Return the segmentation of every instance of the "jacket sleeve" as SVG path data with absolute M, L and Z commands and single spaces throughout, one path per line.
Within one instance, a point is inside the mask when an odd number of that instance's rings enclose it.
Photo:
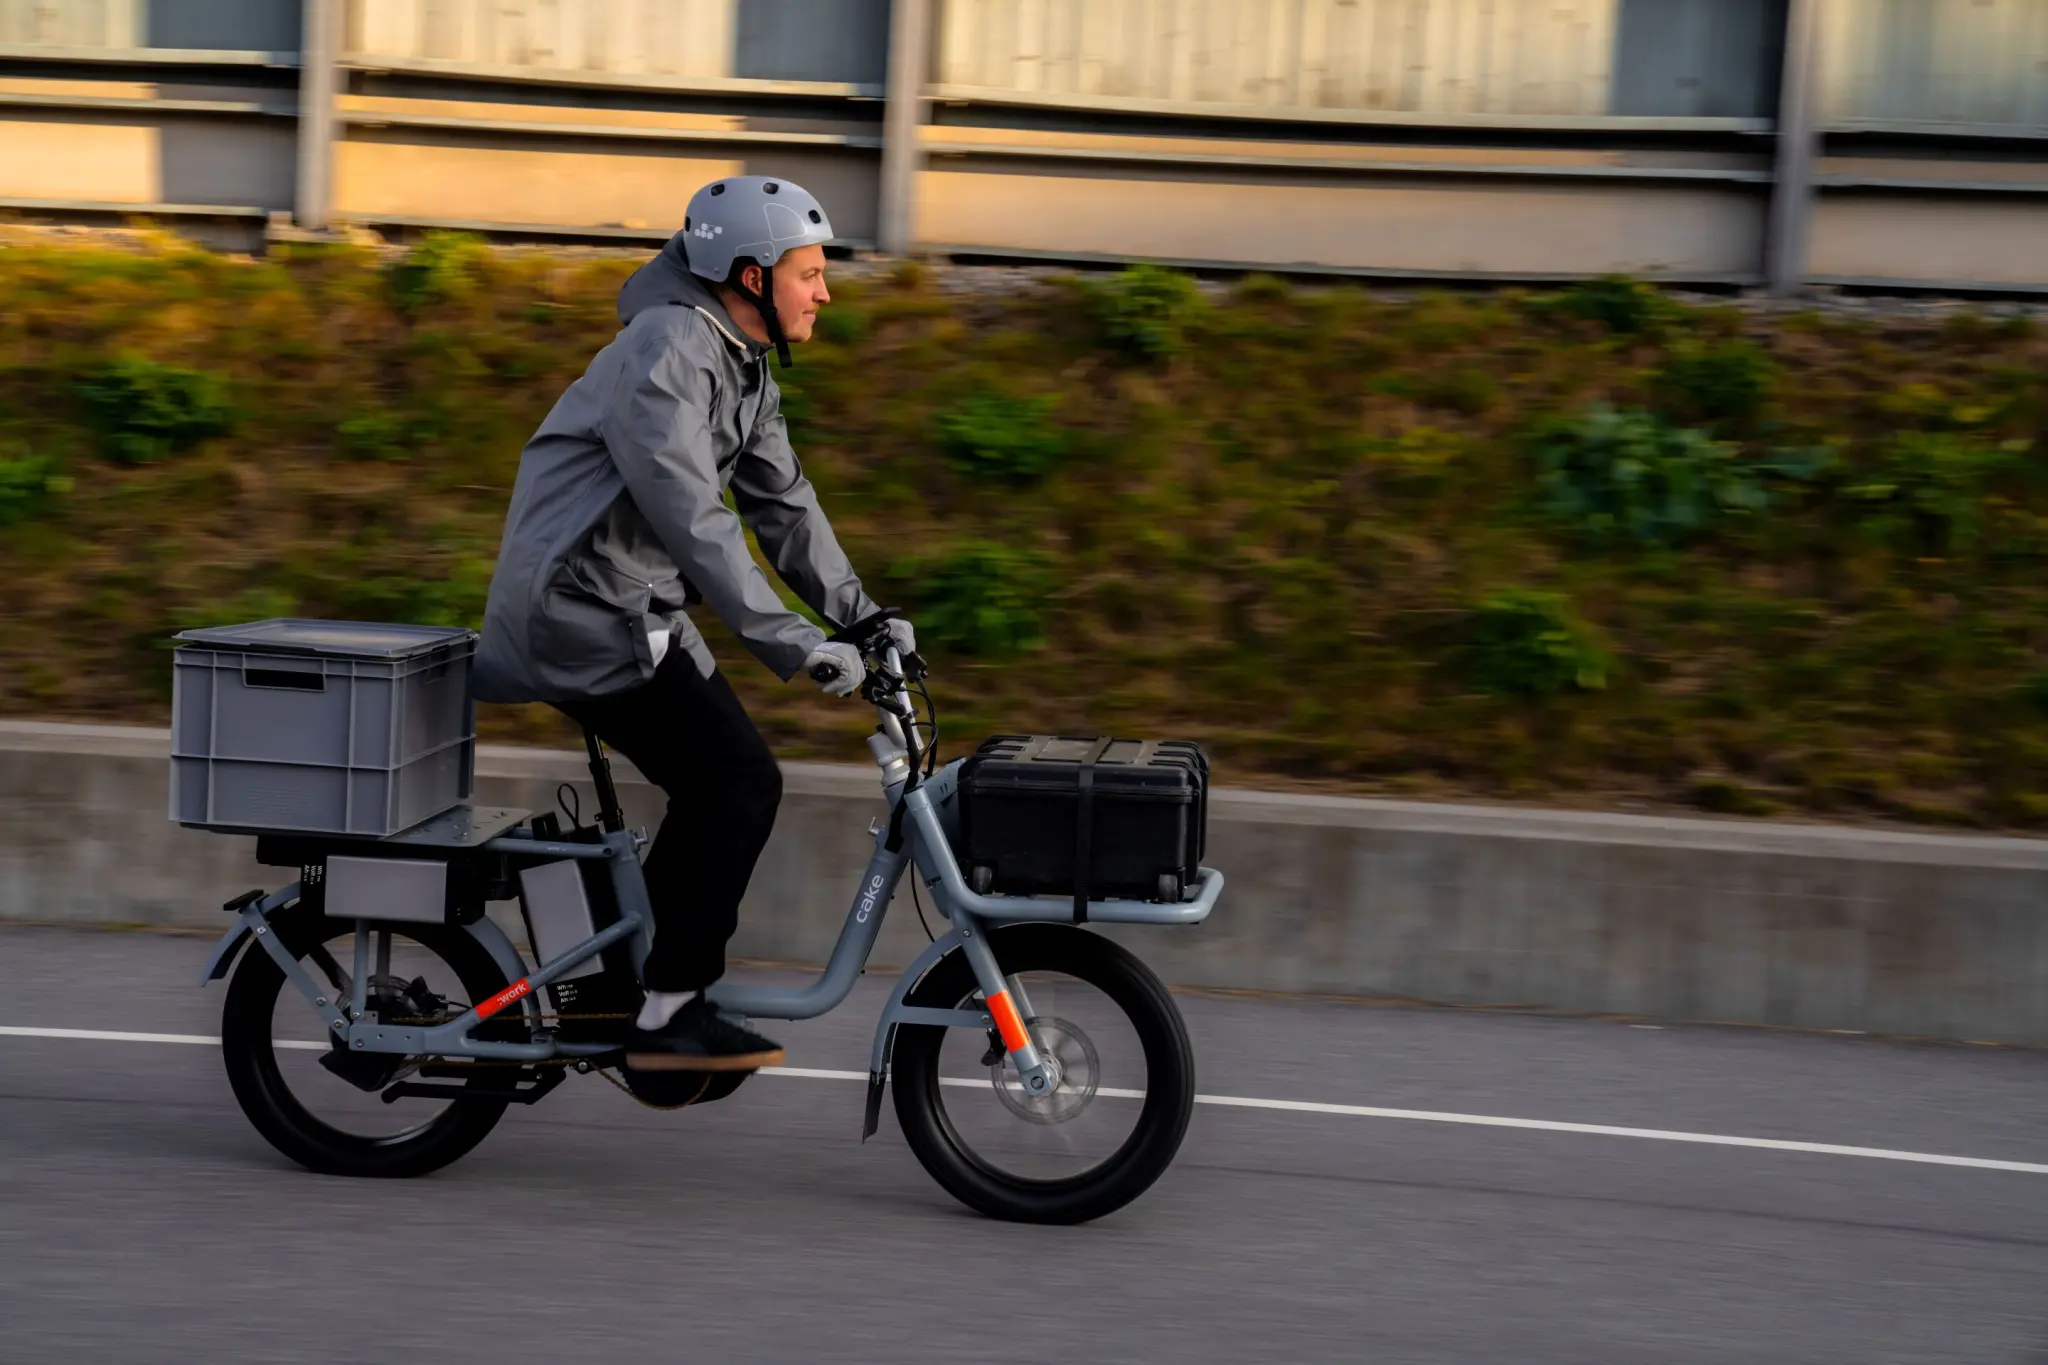
M 785 680 L 794 676 L 825 633 L 786 607 L 750 554 L 739 516 L 723 499 L 709 427 L 713 380 L 708 368 L 678 337 L 653 329 L 626 359 L 602 421 L 602 435 L 630 495 L 684 575 L 755 656 Z
M 839 626 L 847 626 L 877 610 L 850 565 L 791 446 L 780 406 L 780 394 L 771 376 L 761 415 L 733 473 L 732 488 L 740 511 L 777 572 L 814 611 Z

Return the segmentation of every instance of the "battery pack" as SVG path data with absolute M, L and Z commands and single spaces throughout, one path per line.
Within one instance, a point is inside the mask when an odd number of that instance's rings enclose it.
M 324 883 L 325 913 L 332 918 L 428 924 L 444 923 L 448 917 L 448 864 L 443 861 L 329 855 L 325 860 Z
M 596 931 L 592 909 L 579 862 L 567 859 L 524 869 L 520 874 L 521 903 L 537 965 L 545 965 L 591 937 Z M 605 968 L 600 956 L 595 954 L 556 978 L 560 982 L 600 974 Z

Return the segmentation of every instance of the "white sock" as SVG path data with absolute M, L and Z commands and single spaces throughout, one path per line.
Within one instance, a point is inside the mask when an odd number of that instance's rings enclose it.
M 658 992 L 648 991 L 645 996 L 644 1004 L 636 1020 L 636 1027 L 645 1030 L 657 1030 L 666 1025 L 683 1005 L 694 996 L 697 992 Z

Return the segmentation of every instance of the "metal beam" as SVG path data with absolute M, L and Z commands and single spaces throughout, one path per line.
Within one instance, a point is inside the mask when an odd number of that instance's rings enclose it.
M 332 195 L 333 147 L 337 125 L 335 113 L 343 16 L 343 0 L 304 0 L 295 207 L 295 222 L 300 229 L 316 231 L 327 228 Z
M 1697 167 L 1549 162 L 1488 162 L 1375 159 L 1147 149 L 1141 146 L 1117 148 L 1080 147 L 1058 144 L 1009 145 L 1004 143 L 927 141 L 922 148 L 927 156 L 1097 162 L 1120 164 L 1194 167 L 1439 178 L 1475 178 L 1516 177 L 1559 181 L 1686 182 L 1769 184 L 1773 178 L 1769 172 L 1731 167 Z
M 917 177 L 924 158 L 919 133 L 926 120 L 928 101 L 925 92 L 933 14 L 928 0 L 892 0 L 883 154 L 878 209 L 878 237 L 882 252 L 893 255 L 906 255 L 914 244 L 914 205 Z
M 1422 269 L 1263 261 L 1242 259 L 1124 254 L 1074 250 L 1048 250 L 954 243 L 924 243 L 923 250 L 934 257 L 971 262 L 1022 262 L 1119 268 L 1141 260 L 1188 271 L 1235 275 L 1256 273 L 1288 277 L 1330 277 L 1390 282 L 1473 282 L 1504 285 L 1572 283 L 1590 278 L 1590 271 L 1497 271 L 1478 269 Z M 1754 273 L 1650 269 L 1642 277 L 1656 283 L 1738 289 L 1753 288 L 1764 281 Z
M 504 119 L 353 108 L 337 111 L 332 117 L 337 124 L 358 127 L 405 127 L 527 136 L 633 140 L 746 145 L 755 144 L 846 148 L 872 150 L 882 145 L 877 137 L 855 134 L 664 127 L 628 124 L 586 124 L 548 121 Z
M 297 112 L 295 105 L 242 101 L 29 93 L 0 90 L 0 107 L 45 108 L 109 111 L 140 111 L 146 113 L 181 113 L 225 116 L 294 117 Z
M 164 66 L 214 67 L 218 68 L 257 67 L 293 68 L 299 65 L 299 53 L 215 49 L 65 47 L 35 44 L 0 43 L 0 60 L 155 67 Z
M 391 214 L 368 210 L 345 210 L 332 214 L 334 223 L 378 227 L 431 228 L 524 238 L 558 238 L 662 245 L 673 235 L 673 228 L 631 228 L 611 226 L 461 218 L 456 216 Z M 854 252 L 872 249 L 874 244 L 862 238 L 834 238 L 827 247 Z
M 1808 251 L 1814 172 L 1820 141 L 1816 104 L 1818 76 L 1818 9 L 1823 0 L 1787 0 L 1783 71 L 1779 103 L 1775 179 L 1766 244 L 1766 275 L 1771 293 L 1783 298 L 1803 290 Z
M 1218 101 L 1148 99 L 1127 96 L 1016 90 L 955 84 L 937 84 L 928 89 L 929 98 L 943 103 L 1081 112 L 1085 114 L 1125 114 L 1209 121 L 1321 124 L 1367 127 L 1473 130 L 1579 132 L 1602 134 L 1625 132 L 1699 134 L 1768 134 L 1775 126 L 1769 119 L 1741 117 L 1626 115 L 1478 114 L 1444 111 L 1420 111 L 1243 104 Z
M 530 84 L 557 87 L 589 87 L 627 91 L 730 96 L 760 96 L 856 100 L 880 98 L 885 88 L 867 83 L 782 80 L 737 77 L 675 76 L 651 73 L 622 73 L 360 53 L 348 53 L 340 64 L 355 72 L 505 84 Z
M 174 217 L 264 220 L 270 211 L 260 206 L 32 198 L 0 196 L 0 209 L 24 212 L 76 213 L 152 217 Z

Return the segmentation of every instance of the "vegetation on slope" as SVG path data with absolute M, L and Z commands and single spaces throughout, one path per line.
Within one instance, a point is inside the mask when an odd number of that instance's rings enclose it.
M 946 295 L 911 267 L 846 286 L 783 384 L 800 454 L 876 597 L 913 609 L 927 643 L 951 751 L 995 729 L 1188 735 L 1210 744 L 1228 783 L 1309 782 L 1380 792 L 1601 801 L 1631 798 L 1743 813 L 1796 810 L 1992 825 L 2048 824 L 2048 345 L 2025 319 L 1910 324 L 1686 306 L 1619 279 L 1543 294 L 1427 295 L 1397 302 L 1345 287 L 1301 291 L 1257 276 L 1219 292 L 1151 267 L 1002 295 Z M 168 635 L 179 627 L 284 614 L 473 624 L 479 615 L 521 443 L 615 327 L 614 295 L 631 261 L 494 250 L 437 235 L 395 260 L 364 249 L 294 247 L 252 262 L 160 242 L 143 251 L 16 245 L 0 254 L 0 708 L 13 714 L 162 721 L 169 696 Z M 733 680 L 786 757 L 852 757 L 868 718 L 757 668 L 705 618 Z M 551 742 L 564 732 L 545 708 L 485 708 L 488 735 Z

